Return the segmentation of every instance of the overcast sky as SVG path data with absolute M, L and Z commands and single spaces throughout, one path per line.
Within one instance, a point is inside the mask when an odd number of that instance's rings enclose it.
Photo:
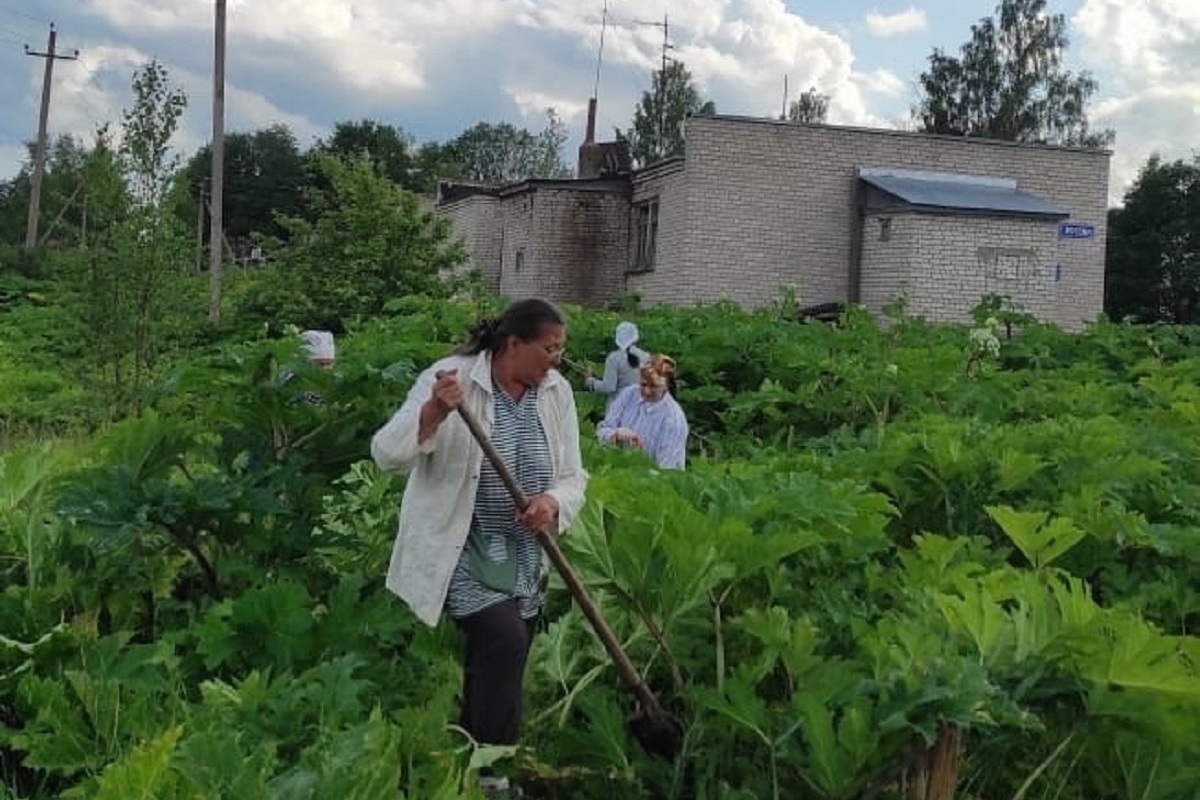
M 602 0 L 229 0 L 226 125 L 231 132 L 286 122 L 304 147 L 341 120 L 369 118 L 398 125 L 420 141 L 450 139 L 477 121 L 508 121 L 534 129 L 542 127 L 545 106 L 554 106 L 572 128 L 568 162 L 582 133 L 586 104 L 595 84 Z M 703 92 L 721 112 L 750 115 L 779 114 L 785 75 L 793 97 L 809 85 L 831 95 L 830 122 L 876 126 L 908 127 L 916 79 L 935 46 L 957 53 L 973 22 L 994 12 L 993 0 L 928 0 L 921 2 L 818 0 L 611 0 L 599 87 L 599 132 L 608 139 L 614 127 L 627 127 L 634 105 L 661 56 L 662 28 L 639 23 L 668 17 L 672 55 L 685 61 Z M 49 21 L 58 24 L 60 51 L 80 50 L 80 58 L 56 63 L 49 131 L 89 136 L 103 121 L 117 121 L 130 102 L 130 75 L 145 59 L 158 58 L 191 100 L 175 145 L 187 155 L 206 141 L 210 132 L 213 0 L 0 0 L 0 176 L 14 175 L 35 132 L 44 61 L 24 55 L 22 44 L 44 51 Z M 1152 151 L 1169 158 L 1190 157 L 1200 146 L 1200 0 L 1050 0 L 1050 10 L 1067 15 L 1072 39 L 1068 67 L 1093 71 L 1102 88 L 1091 110 L 1092 123 L 1117 131 L 1110 196 L 1116 201 Z

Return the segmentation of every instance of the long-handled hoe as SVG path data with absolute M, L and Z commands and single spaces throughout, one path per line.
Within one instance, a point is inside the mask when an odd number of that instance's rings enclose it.
M 563 580 L 570 594 L 578 604 L 613 661 L 622 680 L 638 700 L 638 709 L 626 720 L 630 731 L 649 754 L 672 761 L 682 748 L 683 724 L 662 706 L 622 647 L 572 566 L 561 551 L 554 536 L 538 533 L 537 539 Z M 470 410 L 461 404 L 457 410 L 493 467 L 510 492 L 518 509 L 523 511 L 529 504 L 528 496 L 516 480 Z

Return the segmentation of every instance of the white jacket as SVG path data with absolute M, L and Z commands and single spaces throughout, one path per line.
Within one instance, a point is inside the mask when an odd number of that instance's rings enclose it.
M 464 402 L 489 433 L 493 423 L 493 390 L 490 354 L 451 356 L 437 362 L 421 373 L 398 412 L 372 437 L 371 452 L 376 463 L 384 471 L 410 473 L 402 501 L 397 534 L 386 579 L 386 587 L 408 603 L 418 618 L 431 627 L 438 624 L 452 574 L 468 535 L 484 453 L 457 412 L 448 416 L 429 439 L 418 446 L 420 408 L 431 398 L 437 371 L 456 369 L 464 392 Z M 552 457 L 552 485 L 548 492 L 559 504 L 559 533 L 567 530 L 583 506 L 587 475 L 582 467 L 575 400 L 570 384 L 556 371 L 551 371 L 538 390 L 537 407 Z

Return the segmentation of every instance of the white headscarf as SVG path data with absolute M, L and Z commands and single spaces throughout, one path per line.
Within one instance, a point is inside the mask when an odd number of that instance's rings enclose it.
M 622 350 L 626 350 L 636 343 L 639 337 L 639 332 L 637 327 L 634 323 L 626 321 L 622 321 L 617 326 L 614 339 L 618 348 Z
M 301 333 L 302 348 L 307 358 L 314 360 L 322 359 L 331 361 L 335 360 L 335 344 L 333 335 L 329 331 L 317 330 L 306 330 Z

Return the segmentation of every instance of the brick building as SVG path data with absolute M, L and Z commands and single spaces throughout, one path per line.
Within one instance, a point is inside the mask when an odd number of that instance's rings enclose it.
M 1102 311 L 1109 152 L 731 116 L 697 116 L 686 124 L 686 155 L 631 172 L 610 144 L 593 143 L 592 126 L 580 150 L 580 179 L 526 182 L 504 187 L 443 186 L 437 208 L 451 218 L 473 261 L 496 291 L 512 297 L 538 294 L 562 301 L 598 305 L 624 292 L 637 292 L 647 304 L 690 304 L 727 298 L 751 308 L 776 300 L 782 287 L 794 287 L 803 305 L 855 301 L 876 312 L 902 292 L 910 313 L 934 320 L 962 320 L 984 294 L 1008 295 L 1038 317 L 1075 330 Z

